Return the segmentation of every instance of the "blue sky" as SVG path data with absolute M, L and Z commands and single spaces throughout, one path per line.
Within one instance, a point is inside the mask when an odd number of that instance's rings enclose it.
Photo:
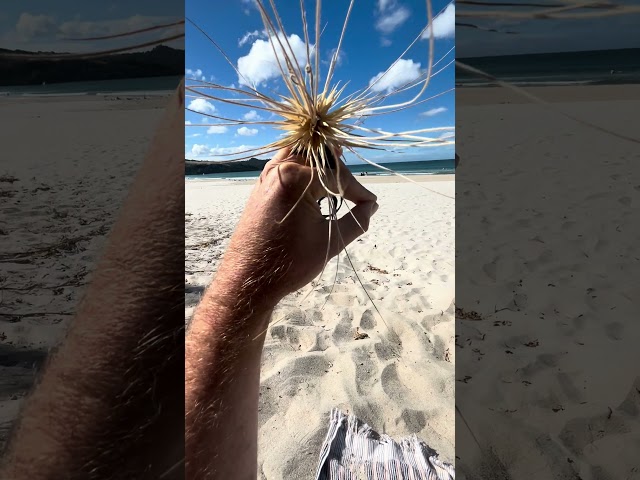
M 458 22 L 465 22 L 502 31 L 515 31 L 518 35 L 491 32 L 461 27 L 456 30 L 457 58 L 484 56 L 592 50 L 628 48 L 640 48 L 640 36 L 638 27 L 640 20 L 640 13 L 582 19 L 483 19 L 458 17 Z M 616 0 L 615 3 L 621 5 L 638 5 L 637 0 Z M 495 9 L 494 7 L 466 7 L 465 11 Z M 577 10 L 581 13 L 593 12 L 593 10 Z M 520 7 L 516 11 L 522 12 L 527 10 Z M 528 0 L 516 0 L 524 3 Z M 502 11 L 510 11 L 504 7 Z M 458 13 L 463 11 L 461 6 Z
M 132 40 L 140 43 L 176 34 L 181 27 L 129 37 L 91 42 L 68 41 L 73 38 L 99 36 L 120 33 L 179 20 L 184 17 L 184 3 L 176 0 L 138 0 L 134 1 L 114 0 L 102 2 L 79 2 L 75 0 L 57 0 L 53 2 L 46 0 L 27 0 L 18 2 L 4 2 L 0 16 L 0 48 L 29 50 L 34 51 L 79 52 L 115 48 L 126 45 L 131 45 Z M 180 40 L 167 44 L 175 48 L 184 48 L 184 40 Z
M 367 86 L 372 78 L 386 70 L 423 29 L 427 21 L 426 3 L 422 0 L 378 0 L 374 1 L 356 1 L 342 47 L 340 62 L 334 73 L 333 82 L 350 82 L 345 94 Z M 260 14 L 252 0 L 236 0 L 224 3 L 207 0 L 186 0 L 186 15 L 216 41 L 235 65 L 246 75 L 259 82 L 261 91 L 285 92 L 281 78 L 277 78 L 270 49 L 266 43 Z M 216 155 L 264 145 L 275 140 L 281 132 L 265 125 L 247 125 L 243 127 L 185 127 L 185 156 L 190 159 L 226 160 L 233 157 L 221 157 Z M 455 125 L 455 95 L 454 91 L 401 112 L 370 118 L 363 126 L 394 132 Z M 203 79 L 227 86 L 239 86 L 239 76 L 210 42 L 195 27 L 186 24 L 186 77 Z M 435 61 L 444 57 L 432 72 L 436 72 L 455 59 L 454 15 L 454 5 L 442 0 L 433 2 L 434 13 L 445 12 L 434 22 L 435 44 Z M 320 43 L 321 72 L 326 72 L 332 51 L 337 46 L 349 0 L 323 1 L 322 22 L 323 32 Z M 401 85 L 425 71 L 428 58 L 428 40 L 419 40 L 392 72 L 379 85 L 388 88 Z M 454 145 L 437 147 L 404 149 L 404 154 L 360 150 L 361 154 L 375 161 L 393 161 L 453 158 Z M 207 105 L 200 99 L 193 108 L 229 118 L 267 119 L 270 113 L 212 101 Z M 287 35 L 304 39 L 299 3 L 288 0 L 276 0 Z M 432 77 L 429 86 L 421 100 L 454 88 L 454 68 L 453 63 Z M 388 103 L 397 103 L 413 97 L 420 89 L 416 88 L 391 97 Z M 185 119 L 190 123 L 217 122 L 187 110 Z M 307 18 L 313 25 L 315 1 L 306 0 Z M 312 24 L 310 30 L 312 44 L 315 36 Z M 349 162 L 362 163 L 347 156 Z

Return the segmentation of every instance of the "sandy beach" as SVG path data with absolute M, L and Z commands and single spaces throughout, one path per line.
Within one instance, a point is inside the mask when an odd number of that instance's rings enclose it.
M 454 283 L 454 200 L 399 179 L 390 177 L 358 177 L 378 196 L 380 208 L 372 220 L 369 231 L 349 247 L 348 251 L 356 271 L 383 316 L 377 314 L 343 255 L 337 268 L 334 258 L 308 298 L 310 286 L 285 298 L 277 308 L 268 332 L 262 362 L 259 428 L 259 470 L 261 479 L 311 478 L 317 465 L 319 450 L 326 433 L 329 412 L 333 406 L 354 413 L 377 431 L 398 438 L 414 433 L 438 452 L 442 460 L 454 462 Z M 213 276 L 254 183 L 199 180 L 187 180 L 185 213 L 186 249 L 185 283 L 187 320 Z M 453 176 L 416 176 L 423 186 L 450 196 L 455 194 Z M 356 329 L 369 338 L 354 340 Z
M 4 443 L 21 405 L 48 353 L 61 339 L 90 278 L 107 236 L 125 197 L 133 175 L 138 169 L 167 101 L 161 97 L 120 99 L 97 96 L 69 97 L 4 97 L 0 108 L 3 118 L 9 119 L 0 130 L 3 160 L 0 166 L 0 286 L 2 295 L 0 308 L 0 447 Z
M 640 425 L 640 380 L 636 366 L 640 365 L 637 276 L 639 239 L 637 225 L 640 184 L 638 145 L 578 123 L 555 112 L 528 103 L 503 88 L 472 88 L 456 90 L 457 150 L 461 158 L 456 182 L 458 219 L 464 226 L 457 233 L 457 307 L 478 312 L 480 318 L 460 318 L 456 323 L 457 345 L 456 400 L 482 448 L 481 452 L 460 418 L 456 417 L 457 455 L 463 455 L 468 471 L 456 470 L 460 478 L 559 478 L 608 479 L 639 478 L 637 457 Z M 570 115 L 637 139 L 638 86 L 625 86 L 533 88 L 529 90 Z

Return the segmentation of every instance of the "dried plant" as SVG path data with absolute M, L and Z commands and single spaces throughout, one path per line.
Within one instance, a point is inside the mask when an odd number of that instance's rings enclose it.
M 279 118 L 265 121 L 234 119 L 186 109 L 223 122 L 190 125 L 190 127 L 213 126 L 267 125 L 284 132 L 278 140 L 263 146 L 234 153 L 220 154 L 216 157 L 232 157 L 228 161 L 238 161 L 271 153 L 286 147 L 291 148 L 293 154 L 302 156 L 318 177 L 328 195 L 341 196 L 343 192 L 329 189 L 333 163 L 328 153 L 344 148 L 366 163 L 402 176 L 364 157 L 357 149 L 375 149 L 379 150 L 430 147 L 454 144 L 454 125 L 394 133 L 362 126 L 363 122 L 373 116 L 400 111 L 424 102 L 453 90 L 453 88 L 426 99 L 419 100 L 427 89 L 431 77 L 452 64 L 453 60 L 436 72 L 434 68 L 439 62 L 433 61 L 434 43 L 433 31 L 429 29 L 429 56 L 426 71 L 418 78 L 390 92 L 377 94 L 372 87 L 385 77 L 427 30 L 432 18 L 431 0 L 427 0 L 427 23 L 407 49 L 380 75 L 369 86 L 344 97 L 346 85 L 332 84 L 333 75 L 355 1 L 350 1 L 343 24 L 342 32 L 322 83 L 319 56 L 320 45 L 322 0 L 317 0 L 315 7 L 315 43 L 311 44 L 304 0 L 299 0 L 307 59 L 296 58 L 274 0 L 269 0 L 270 13 L 262 0 L 255 0 L 287 93 L 268 95 L 243 75 L 214 39 L 194 22 L 188 19 L 214 46 L 242 81 L 246 88 L 235 88 L 192 78 L 185 88 L 188 96 L 269 112 Z M 413 99 L 398 104 L 383 104 L 389 97 L 420 87 Z M 422 134 L 448 131 L 450 135 L 431 137 Z M 233 97 L 224 97 L 222 92 L 232 93 Z M 337 162 L 337 168 L 341 168 L 341 162 Z M 440 61 L 444 60 L 452 49 Z

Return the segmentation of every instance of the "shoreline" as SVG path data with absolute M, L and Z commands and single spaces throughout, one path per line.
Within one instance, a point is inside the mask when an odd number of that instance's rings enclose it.
M 241 178 L 237 179 L 227 178 L 194 178 L 185 176 L 185 182 L 198 182 L 198 184 L 221 185 L 253 185 L 258 179 L 258 177 L 252 178 Z M 364 176 L 354 175 L 358 181 L 364 184 L 397 183 L 411 183 L 400 177 L 393 175 L 388 175 L 380 176 L 370 175 Z M 423 183 L 451 181 L 455 181 L 455 174 L 431 174 L 415 175 L 405 175 L 412 181 Z
M 76 105 L 76 108 L 81 108 L 102 109 L 104 105 L 107 110 L 128 110 L 132 109 L 139 110 L 165 108 L 171 92 L 166 94 L 159 94 L 147 95 L 143 94 L 135 95 L 107 94 L 73 95 L 62 96 L 54 95 L 39 96 L 25 95 L 11 95 L 1 96 L 4 108 L 14 108 L 29 107 L 38 108 L 48 104 L 49 108 L 58 108 L 54 106 L 59 104 L 60 108 L 66 108 L 62 105 Z

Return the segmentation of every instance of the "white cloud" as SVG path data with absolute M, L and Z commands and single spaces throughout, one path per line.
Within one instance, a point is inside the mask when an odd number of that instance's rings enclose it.
M 386 38 L 383 37 L 381 40 L 381 45 L 384 47 L 390 46 L 392 43 L 392 41 L 390 39 Z
M 240 127 L 237 131 L 238 135 L 245 136 L 254 136 L 259 132 L 258 129 L 253 129 L 249 128 L 242 126 L 244 127 Z
M 419 115 L 423 116 L 434 116 L 447 111 L 447 107 L 436 107 L 438 108 L 433 108 L 424 112 L 423 112 Z
M 189 103 L 188 108 L 194 111 L 201 113 L 212 113 L 216 110 L 214 105 L 208 101 L 202 98 L 198 98 L 193 100 Z
M 255 110 L 251 110 L 242 116 L 244 120 L 253 121 L 257 121 L 262 119 L 262 118 Z
M 383 14 L 376 22 L 376 28 L 380 31 L 385 34 L 390 34 L 405 22 L 409 18 L 410 14 L 409 10 L 404 7 L 400 7 L 395 10 L 387 14 L 388 13 Z
M 453 4 L 448 5 L 445 10 L 434 18 L 432 22 L 433 26 L 433 34 L 435 38 L 451 38 L 455 37 L 455 5 Z M 421 38 L 424 39 L 428 39 L 431 34 L 430 32 L 431 28 L 427 28 Z
M 400 59 L 389 71 L 386 75 L 383 76 L 384 72 L 380 72 L 370 80 L 369 84 L 370 86 L 377 81 L 371 88 L 374 91 L 378 92 L 387 91 L 388 93 L 418 78 L 421 75 L 420 66 L 422 64 L 414 62 L 410 59 Z
M 185 125 L 191 125 L 192 123 L 191 121 L 187 120 L 185 121 Z
M 185 75 L 186 75 L 190 78 L 194 78 L 198 80 L 206 80 L 206 76 L 204 75 L 202 70 L 198 68 L 199 69 L 191 69 L 187 68 L 186 70 L 185 68 Z
M 247 32 L 238 42 L 238 46 L 241 47 L 250 41 L 254 38 L 266 38 L 267 34 L 266 30 L 263 29 L 262 31 L 258 30 L 256 30 L 252 32 Z
M 346 57 L 346 54 L 342 48 L 338 53 L 335 66 L 338 67 L 342 65 L 343 64 Z M 330 52 L 328 56 L 328 61 L 325 63 L 330 64 L 335 54 L 336 54 L 337 48 L 333 48 Z
M 241 145 L 240 146 L 230 147 L 215 147 L 211 148 L 209 153 L 214 156 L 218 156 L 228 154 L 233 154 L 243 152 L 247 150 L 255 149 L 255 146 Z
M 257 39 L 253 44 L 248 55 L 239 58 L 237 63 L 238 71 L 240 72 L 239 81 L 240 85 L 248 85 L 247 81 L 251 83 L 260 84 L 270 79 L 280 77 L 281 74 L 273 48 L 269 40 Z M 297 35 L 293 34 L 288 37 L 288 39 L 298 64 L 302 67 L 306 64 L 306 47 L 304 41 Z M 274 43 L 277 56 L 286 73 L 286 68 L 284 60 L 284 55 L 276 38 L 272 37 L 271 39 Z M 280 40 L 288 51 L 283 34 L 279 33 Z M 314 57 L 314 46 L 311 44 L 311 56 Z
M 21 14 L 16 25 L 16 31 L 22 38 L 29 39 L 36 37 L 41 37 L 51 35 L 57 31 L 56 23 L 52 16 L 44 15 L 34 15 L 25 12 Z
M 145 28 L 165 23 L 175 22 L 178 18 L 155 16 L 133 15 L 133 16 L 121 19 L 94 21 L 90 21 L 74 20 L 62 23 L 59 28 L 61 35 L 69 38 L 80 38 L 116 34 Z M 176 34 L 182 26 L 178 25 L 163 31 L 167 35 Z
M 378 10 L 381 12 L 383 12 L 388 8 L 396 2 L 393 0 L 378 0 Z
M 229 129 L 225 126 L 221 126 L 213 125 L 207 129 L 207 134 L 222 134 L 227 132 L 228 130 Z
M 224 155 L 228 155 L 220 160 L 231 159 L 230 155 L 239 153 L 256 148 L 255 146 L 247 145 L 242 145 L 230 147 L 220 147 L 218 146 L 212 147 L 202 144 L 194 144 L 189 152 L 192 157 L 199 158 L 209 158 Z
M 39 50 L 54 51 L 81 52 L 92 51 L 128 45 L 127 40 L 121 38 L 109 40 L 85 40 L 79 43 L 78 39 L 83 39 L 118 34 L 124 32 L 137 30 L 157 25 L 175 22 L 177 18 L 168 17 L 135 15 L 128 17 L 97 21 L 88 21 L 76 19 L 63 22 L 54 16 L 24 12 L 19 15 L 14 28 L 5 32 L 2 36 L 3 47 L 35 51 Z M 178 25 L 163 31 L 167 36 L 177 34 L 180 28 L 184 31 L 184 25 Z M 179 40 L 172 40 L 168 45 L 177 46 Z M 143 34 L 141 38 L 148 39 L 154 34 Z
M 195 133 L 188 136 L 191 138 L 193 138 L 198 137 L 203 135 L 200 133 Z
M 206 155 L 209 153 L 210 149 L 208 146 L 199 144 L 194 144 L 191 150 L 191 154 L 192 154 L 198 157 Z
M 256 8 L 257 10 L 257 5 L 256 0 L 242 0 L 242 4 L 246 6 L 247 7 L 243 8 L 243 13 L 244 11 L 245 15 L 250 15 L 251 11 L 250 7 Z

